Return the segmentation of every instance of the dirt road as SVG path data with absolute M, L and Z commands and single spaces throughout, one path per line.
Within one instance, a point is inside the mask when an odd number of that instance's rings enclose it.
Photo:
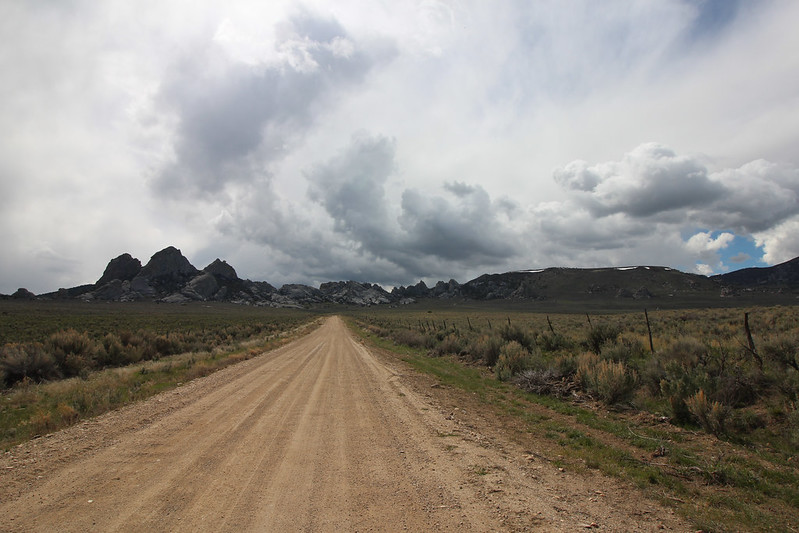
M 480 428 L 465 426 L 426 395 L 418 383 L 406 378 L 402 363 L 376 356 L 353 338 L 339 318 L 330 318 L 314 332 L 291 344 L 143 402 L 12 449 L 0 461 L 0 531 L 420 531 L 443 530 L 502 531 L 512 530 L 571 531 L 583 528 L 612 531 L 688 530 L 674 515 L 648 502 L 632 501 L 622 487 L 601 478 L 593 480 L 561 471 L 549 463 L 480 433 Z

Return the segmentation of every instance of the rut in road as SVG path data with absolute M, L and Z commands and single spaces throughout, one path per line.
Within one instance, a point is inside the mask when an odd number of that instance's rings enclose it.
M 532 465 L 500 453 L 475 432 L 459 426 L 404 383 L 401 376 L 354 339 L 339 318 L 333 317 L 307 336 L 284 347 L 109 416 L 95 436 L 79 427 L 48 438 L 47 449 L 37 460 L 38 474 L 0 504 L 0 530 L 33 531 L 287 531 L 570 530 L 602 519 L 606 530 L 647 530 L 674 525 L 648 512 L 629 517 L 629 510 L 604 502 L 586 502 L 590 487 L 559 488 L 552 485 L 565 481 L 545 465 Z M 68 451 L 80 448 L 82 452 L 59 457 L 59 446 Z M 581 503 L 569 509 L 569 500 Z

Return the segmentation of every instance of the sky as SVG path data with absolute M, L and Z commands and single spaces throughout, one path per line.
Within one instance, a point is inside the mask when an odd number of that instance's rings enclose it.
M 223 258 L 243 277 L 276 285 L 344 280 L 368 281 L 388 287 L 453 278 L 463 283 L 483 273 L 562 266 L 573 267 L 660 265 L 705 275 L 780 263 L 799 254 L 799 1 L 702 0 L 336 1 L 72 0 L 46 1 L 4 0 L 0 8 L 0 293 L 9 294 L 22 286 L 38 294 L 97 281 L 110 259 L 127 252 L 144 262 L 166 246 L 176 246 L 198 269 Z

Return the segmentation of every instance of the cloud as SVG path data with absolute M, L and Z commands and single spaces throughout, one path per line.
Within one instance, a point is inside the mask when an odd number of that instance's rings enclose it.
M 395 170 L 395 141 L 384 137 L 370 137 L 365 134 L 360 134 L 353 138 L 350 145 L 338 155 L 328 161 L 318 165 L 308 173 L 309 199 L 322 205 L 335 222 L 335 230 L 359 242 L 368 249 L 378 249 L 397 238 L 390 235 L 390 225 L 384 188 L 386 181 Z
M 727 268 L 718 258 L 736 253 L 735 243 L 713 251 L 720 235 L 729 233 L 760 246 L 765 262 L 799 256 L 796 238 L 799 157 L 794 147 L 799 136 L 799 33 L 793 30 L 799 3 L 675 0 L 667 2 L 517 1 L 401 2 L 197 0 L 189 10 L 181 2 L 138 3 L 109 1 L 0 3 L 0 224 L 2 293 L 24 286 L 40 291 L 96 280 L 108 259 L 126 251 L 144 260 L 165 245 L 175 245 L 200 265 L 223 256 L 244 276 L 276 282 L 316 282 L 348 277 L 390 284 L 532 267 L 661 264 L 682 268 Z M 744 267 L 759 261 L 760 254 L 750 246 Z
M 174 115 L 176 123 L 173 145 L 174 160 L 160 171 L 152 183 L 159 194 L 182 195 L 187 193 L 218 194 L 230 183 L 242 182 L 264 174 L 272 162 L 284 156 L 288 147 L 307 131 L 338 91 L 363 80 L 364 75 L 381 59 L 373 57 L 351 38 L 336 19 L 302 11 L 277 26 L 273 54 L 254 64 L 234 58 L 217 42 L 207 42 L 181 57 L 164 83 L 160 96 L 164 111 Z
M 581 247 L 589 252 L 605 249 L 610 255 L 619 250 L 641 248 L 646 241 L 672 234 L 671 243 L 654 252 L 674 263 L 706 275 L 729 270 L 718 253 L 731 244 L 736 235 L 753 238 L 757 246 L 764 248 L 763 260 L 770 265 L 799 255 L 799 240 L 795 237 L 799 212 L 799 169 L 762 160 L 755 160 L 735 168 L 711 172 L 700 157 L 679 155 L 664 145 L 648 143 L 637 147 L 618 160 L 592 164 L 577 160 L 554 170 L 553 178 L 568 195 L 568 201 L 540 206 L 534 215 L 542 221 L 537 226 L 563 247 L 571 248 L 578 257 L 587 257 L 576 251 Z M 697 226 L 713 229 L 709 231 L 692 232 L 686 241 L 674 239 L 674 235 L 686 233 Z M 547 253 L 554 256 L 564 254 L 549 247 Z M 737 255 L 733 262 L 746 260 Z
M 354 137 L 348 147 L 329 160 L 317 166 L 307 174 L 309 182 L 309 198 L 323 207 L 333 220 L 335 231 L 342 234 L 356 244 L 359 250 L 388 261 L 406 270 L 408 276 L 419 275 L 413 271 L 437 262 L 467 261 L 473 264 L 496 264 L 516 254 L 513 235 L 502 222 L 503 214 L 512 208 L 506 200 L 493 202 L 483 187 L 457 182 L 445 183 L 441 195 L 409 188 L 403 189 L 398 212 L 386 193 L 386 183 L 396 171 L 395 153 L 396 142 L 384 137 L 361 134 Z
M 724 188 L 725 193 L 703 211 L 695 215 L 698 220 L 717 227 L 729 228 L 744 234 L 750 234 L 766 230 L 799 213 L 799 169 L 790 168 L 763 160 L 755 160 L 735 169 L 724 169 L 711 175 L 712 180 Z
M 721 233 L 714 238 L 711 232 L 698 232 L 690 237 L 685 244 L 686 249 L 698 260 L 696 267 L 698 273 L 706 275 L 710 275 L 714 272 L 728 270 L 723 264 L 719 256 L 719 251 L 728 247 L 736 237 L 732 233 L 726 232 Z
M 406 233 L 406 250 L 411 253 L 435 256 L 450 261 L 463 260 L 479 264 L 494 264 L 505 260 L 517 254 L 515 237 L 501 220 L 503 207 L 493 202 L 485 190 L 480 186 L 469 187 L 458 183 L 445 186 L 445 190 L 453 195 L 454 199 L 443 196 L 432 196 L 413 189 L 406 190 L 402 196 L 400 224 Z
M 288 282 L 350 278 L 387 284 L 409 283 L 422 277 L 451 277 L 459 273 L 474 272 L 485 265 L 498 265 L 519 254 L 518 238 L 509 219 L 518 207 L 506 197 L 494 201 L 481 186 L 455 181 L 445 184 L 438 190 L 424 191 L 400 186 L 397 193 L 401 199 L 397 204 L 388 191 L 397 180 L 396 141 L 387 137 L 359 132 L 347 144 L 327 160 L 311 165 L 302 175 L 308 183 L 306 204 L 281 199 L 269 180 L 249 194 L 238 196 L 214 222 L 215 228 L 227 239 L 269 247 L 268 259 L 275 269 L 289 273 Z
M 763 261 L 768 264 L 775 264 L 787 261 L 799 256 L 799 216 L 795 216 L 771 228 L 757 232 L 753 235 L 756 245 L 764 249 Z
M 649 218 L 676 210 L 702 206 L 714 201 L 724 193 L 723 188 L 708 177 L 707 170 L 692 157 L 678 156 L 670 149 L 657 143 L 645 143 L 626 154 L 621 160 L 598 164 L 590 167 L 583 161 L 575 161 L 554 172 L 554 180 L 564 187 L 575 192 L 575 196 L 597 217 L 620 213 L 639 218 Z
M 576 203 L 597 219 L 620 214 L 632 226 L 635 220 L 688 226 L 692 224 L 722 230 L 731 230 L 743 236 L 763 234 L 763 243 L 787 237 L 784 232 L 768 231 L 799 213 L 799 169 L 760 160 L 753 161 L 736 168 L 711 172 L 699 157 L 678 155 L 671 148 L 655 143 L 645 143 L 625 154 L 620 161 L 609 161 L 590 165 L 584 161 L 574 161 L 554 171 L 553 178 Z M 697 241 L 690 241 L 689 250 L 698 253 Z

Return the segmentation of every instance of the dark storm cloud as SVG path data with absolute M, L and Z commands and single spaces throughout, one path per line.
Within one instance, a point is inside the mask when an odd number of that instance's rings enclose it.
M 408 188 L 402 192 L 400 210 L 391 214 L 393 199 L 387 198 L 386 183 L 395 170 L 395 142 L 386 138 L 358 135 L 339 155 L 316 167 L 307 175 L 309 182 L 309 198 L 321 205 L 333 220 L 335 231 L 351 240 L 363 254 L 386 260 L 404 270 L 408 276 L 416 276 L 443 262 L 463 261 L 472 264 L 496 264 L 514 255 L 514 237 L 500 220 L 501 215 L 514 207 L 506 200 L 494 203 L 482 187 L 456 182 L 445 184 L 446 197 Z
M 308 174 L 310 199 L 322 205 L 334 221 L 336 231 L 346 234 L 370 249 L 379 249 L 396 238 L 389 235 L 390 222 L 386 213 L 387 205 L 384 187 L 386 181 L 394 171 L 395 142 L 384 137 L 368 137 L 362 134 L 355 137 L 347 149 L 327 162 L 317 166 Z
M 449 278 L 460 273 L 478 271 L 483 266 L 498 265 L 519 253 L 518 238 L 508 227 L 508 217 L 519 208 L 507 198 L 494 201 L 481 186 L 456 181 L 445 183 L 438 193 L 408 188 L 397 190 L 396 140 L 383 136 L 358 133 L 334 156 L 311 167 L 305 174 L 308 185 L 307 197 L 313 204 L 304 206 L 284 202 L 268 187 L 262 188 L 238 204 L 217 225 L 221 233 L 270 247 L 269 261 L 279 270 L 286 270 L 294 281 L 352 279 L 386 284 L 415 283 L 422 277 Z
M 713 178 L 724 187 L 726 193 L 707 209 L 695 214 L 695 218 L 712 226 L 731 229 L 746 234 L 768 230 L 799 213 L 799 170 L 786 167 L 763 160 L 757 160 L 746 164 L 737 169 L 726 169 L 714 174 Z
M 262 173 L 265 166 L 283 154 L 285 145 L 293 141 L 313 124 L 314 118 L 339 88 L 360 81 L 376 60 L 355 46 L 345 30 L 333 19 L 303 13 L 278 26 L 277 46 L 280 62 L 254 65 L 236 61 L 213 42 L 182 58 L 164 83 L 160 99 L 178 120 L 174 143 L 174 161 L 161 171 L 153 184 L 161 193 L 217 193 L 229 182 L 246 181 Z
M 494 262 L 506 259 L 514 255 L 514 238 L 499 221 L 497 209 L 484 189 L 478 186 L 466 188 L 462 183 L 444 187 L 455 196 L 454 200 L 440 196 L 432 196 L 417 190 L 406 190 L 402 196 L 402 213 L 400 220 L 402 228 L 407 232 L 408 246 L 411 251 L 454 261 Z

